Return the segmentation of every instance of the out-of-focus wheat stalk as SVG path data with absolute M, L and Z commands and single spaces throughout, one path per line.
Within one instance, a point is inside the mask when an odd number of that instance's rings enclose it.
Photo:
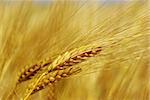
M 32 88 L 29 94 L 30 95 L 28 99 L 35 100 L 47 100 L 51 99 L 62 100 L 132 100 L 148 100 L 150 92 L 149 87 L 149 71 L 150 47 L 149 43 L 150 35 L 150 14 L 149 16 L 150 7 L 148 1 L 140 1 L 113 3 L 106 3 L 102 4 L 102 2 L 94 0 L 79 1 L 67 0 L 62 1 L 58 0 L 49 2 L 41 2 L 27 1 L 23 2 L 19 1 L 11 1 L 11 2 L 3 0 L 4 1 L 0 1 L 0 73 L 0 99 L 5 100 L 20 100 L 26 95 L 26 91 L 31 83 L 35 83 L 39 79 L 35 88 Z M 86 47 L 87 51 L 91 49 L 89 44 L 94 44 L 101 47 L 102 49 L 99 55 L 80 63 L 72 65 L 66 61 L 70 61 L 70 53 L 66 52 L 88 45 L 90 47 Z M 71 58 L 76 57 L 83 49 L 75 53 Z M 18 73 L 23 69 L 19 79 L 18 78 Z M 42 60 L 48 57 L 51 58 L 47 60 Z M 23 67 L 31 63 L 31 66 Z M 42 74 L 45 76 L 38 79 Z M 71 65 L 68 67 L 63 67 L 69 64 Z M 66 59 L 65 60 L 62 56 L 65 55 Z M 44 74 L 45 71 L 50 73 Z M 51 82 L 50 86 L 46 85 Z M 38 63 L 38 61 L 42 61 L 42 63 Z M 60 67 L 61 63 L 63 68 Z M 77 74 L 73 73 L 77 71 Z M 18 79 L 20 84 L 18 84 Z M 54 82 L 59 80 L 59 82 Z

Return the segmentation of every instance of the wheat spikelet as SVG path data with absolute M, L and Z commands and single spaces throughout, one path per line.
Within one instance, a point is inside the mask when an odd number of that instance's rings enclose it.
M 53 86 L 49 86 L 49 88 L 47 92 L 48 98 L 47 96 L 48 100 L 57 100 L 57 98 L 55 94 L 55 85 L 51 85 Z
M 23 68 L 21 73 L 20 71 L 18 82 L 19 83 L 20 83 L 27 80 L 31 79 L 38 71 L 40 71 L 47 66 L 50 65 L 51 61 L 50 58 L 46 58 L 46 59 L 39 62 L 35 64 L 29 65 L 31 66 L 26 66 L 24 70 Z

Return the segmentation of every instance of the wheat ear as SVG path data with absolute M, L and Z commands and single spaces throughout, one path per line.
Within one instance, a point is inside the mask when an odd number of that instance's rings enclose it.
M 38 83 L 34 89 L 31 94 L 33 94 L 40 90 L 44 89 L 46 86 L 51 85 L 60 80 L 61 79 L 65 79 L 63 78 L 68 77 L 81 71 L 81 68 L 77 67 L 79 68 L 75 68 L 71 67 L 69 68 L 67 68 L 63 70 L 56 70 L 44 76 Z M 32 86 L 31 87 L 32 89 Z
M 34 75 L 35 77 L 35 74 L 50 64 L 51 62 L 50 58 L 47 58 L 43 60 L 38 62 L 38 63 L 33 64 L 29 66 L 27 66 L 23 69 L 22 70 L 19 74 L 18 83 L 22 83 L 21 82 L 31 79 Z
M 43 89 L 44 88 L 39 88 L 39 84 L 42 84 L 42 82 L 44 83 L 44 81 L 42 81 L 40 80 L 44 80 L 46 76 L 54 72 L 62 71 L 69 68 L 69 69 L 72 68 L 73 68 L 73 66 L 84 61 L 89 58 L 94 56 L 98 54 L 102 49 L 101 47 L 87 46 L 82 46 L 84 47 L 77 48 L 69 52 L 67 52 L 57 58 L 54 61 L 47 69 L 48 70 L 44 70 L 44 72 L 36 79 L 35 80 L 37 81 L 32 82 L 34 83 L 30 85 L 33 86 L 27 89 L 27 94 L 24 99 L 25 100 L 30 96 L 30 94 L 36 93 L 35 92 L 35 91 Z M 65 73 L 66 76 L 69 76 L 70 74 Z M 60 77 L 62 76 L 60 75 L 59 75 L 55 74 Z M 55 80 L 55 78 L 52 79 Z M 64 73 L 63 74 L 64 76 Z
M 81 47 L 84 49 L 78 48 L 73 50 L 69 52 L 67 52 L 63 55 L 60 56 L 51 64 L 50 65 L 48 68 L 48 72 L 52 72 L 51 71 L 64 69 L 77 64 L 82 62 L 91 57 L 93 57 L 99 53 L 102 49 L 101 47 L 95 47 L 95 48 L 91 46 L 91 47 L 87 49 L 86 47 Z

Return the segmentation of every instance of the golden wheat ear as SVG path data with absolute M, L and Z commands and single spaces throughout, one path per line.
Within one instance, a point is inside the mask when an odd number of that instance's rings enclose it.
M 57 70 L 62 70 L 66 68 L 68 68 L 75 65 L 80 63 L 88 59 L 89 58 L 93 57 L 98 54 L 99 54 L 99 53 L 102 49 L 101 47 L 87 46 L 82 46 L 84 47 L 77 48 L 69 52 L 64 53 L 64 54 L 57 57 L 52 64 L 51 63 L 49 67 L 48 65 L 47 73 Z
M 76 74 L 80 72 L 81 70 L 81 68 L 77 67 L 79 68 L 77 68 L 69 67 L 71 68 L 67 68 L 63 70 L 56 70 L 52 72 L 51 72 L 43 77 L 38 83 L 34 89 L 34 91 L 33 89 L 31 94 L 33 94 L 45 88 L 46 88 L 46 86 L 50 85 L 50 86 L 57 82 L 58 81 L 67 77 L 69 77 L 73 75 L 74 74 Z M 32 86 L 31 84 L 31 88 L 32 90 Z M 29 90 L 30 92 L 30 87 Z
M 21 83 L 22 82 L 30 79 L 34 76 L 40 71 L 42 71 L 45 67 L 50 65 L 51 63 L 50 58 L 46 58 L 48 59 L 43 60 L 38 63 L 28 66 L 24 69 L 23 69 L 21 73 L 19 73 L 19 76 L 18 83 Z M 56 67 L 52 70 L 61 70 L 74 65 L 79 63 L 85 60 L 90 57 L 92 57 L 98 53 L 100 50 L 101 52 L 101 47 L 98 47 L 93 50 L 90 50 L 79 54 L 75 56 L 70 58 L 64 62 L 60 64 Z M 51 70 L 48 71 L 51 72 Z
M 89 58 L 96 56 L 102 49 L 101 47 L 96 47 L 92 46 L 88 45 L 90 46 L 85 46 L 78 48 L 75 49 L 69 52 L 67 52 L 55 59 L 54 62 L 51 63 L 50 66 L 46 67 L 48 68 L 42 71 L 44 72 L 38 77 L 34 79 L 33 80 L 33 84 L 32 82 L 30 86 L 29 87 L 26 91 L 27 91 L 25 98 L 25 100 L 32 94 L 36 93 L 38 91 L 43 89 L 49 84 L 53 84 L 57 81 L 66 77 L 68 77 L 72 75 L 73 74 L 78 73 L 83 69 L 80 67 L 74 67 L 74 65 L 81 63 Z
M 99 53 L 102 49 L 101 47 L 95 47 L 97 48 L 93 48 L 93 49 L 88 51 L 82 52 L 74 56 L 72 56 L 65 61 L 61 63 L 54 67 L 53 72 L 55 70 L 62 70 L 70 67 L 80 63 L 86 60 L 91 57 L 93 57 Z M 47 71 L 49 72 L 53 71 L 52 70 Z
M 34 76 L 40 71 L 46 67 L 51 64 L 51 62 L 50 58 L 47 58 L 43 60 L 38 62 L 38 63 L 33 64 L 29 66 L 27 66 L 23 69 L 22 70 L 19 74 L 18 83 L 20 83 L 24 81 L 26 81 L 30 79 Z

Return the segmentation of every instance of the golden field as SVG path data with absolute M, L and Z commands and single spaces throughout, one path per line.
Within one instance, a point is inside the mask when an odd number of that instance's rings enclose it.
M 0 1 L 0 100 L 149 100 L 150 92 L 150 73 L 149 65 L 150 53 L 150 10 L 149 1 L 141 1 L 113 3 L 107 3 L 90 0 L 77 1 L 79 0 L 56 0 L 49 2 L 36 2 L 32 1 Z M 34 93 L 31 93 L 36 89 L 42 89 Z M 79 69 L 81 71 L 75 71 Z

